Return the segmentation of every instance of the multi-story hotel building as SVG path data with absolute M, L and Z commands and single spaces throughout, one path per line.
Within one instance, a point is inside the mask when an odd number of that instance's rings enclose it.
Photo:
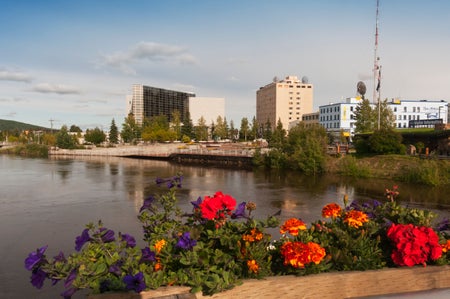
M 280 119 L 284 129 L 289 129 L 291 123 L 295 123 L 302 120 L 302 115 L 304 114 L 313 112 L 313 85 L 308 83 L 306 78 L 301 81 L 295 76 L 288 76 L 282 81 L 274 80 L 273 82 L 262 87 L 256 92 L 256 117 L 257 121 L 260 125 L 264 125 L 269 121 L 273 130 Z
M 134 116 L 137 124 L 142 125 L 145 118 L 150 118 L 154 116 L 165 115 L 170 123 L 172 120 L 172 115 L 175 110 L 180 111 L 181 120 L 185 119 L 186 114 L 189 110 L 189 97 L 195 97 L 195 94 L 191 93 L 176 91 L 153 87 L 146 86 L 139 84 L 134 84 L 132 88 L 132 95 L 127 97 L 127 105 L 129 110 Z

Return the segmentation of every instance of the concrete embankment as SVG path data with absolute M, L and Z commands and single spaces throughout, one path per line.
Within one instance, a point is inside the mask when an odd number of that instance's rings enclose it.
M 211 147 L 200 144 L 189 145 L 179 144 L 153 144 L 151 145 L 127 146 L 122 146 L 107 148 L 77 149 L 76 150 L 60 149 L 52 149 L 48 152 L 50 156 L 70 157 L 82 156 L 125 157 L 147 159 L 161 159 L 183 164 L 211 165 L 225 167 L 249 168 L 252 167 L 252 158 L 255 151 L 243 148 Z

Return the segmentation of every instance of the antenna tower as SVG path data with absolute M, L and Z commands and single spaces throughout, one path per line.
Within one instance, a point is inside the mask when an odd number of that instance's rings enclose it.
M 379 65 L 379 61 L 380 59 L 377 52 L 378 52 L 378 40 L 379 32 L 378 34 L 379 14 L 379 0 L 377 0 L 376 3 L 376 22 L 375 35 L 374 58 L 374 67 L 373 72 L 374 72 L 373 95 L 373 104 L 377 103 L 378 107 L 378 129 L 380 129 L 380 115 L 381 111 L 380 98 L 381 70 L 381 65 Z

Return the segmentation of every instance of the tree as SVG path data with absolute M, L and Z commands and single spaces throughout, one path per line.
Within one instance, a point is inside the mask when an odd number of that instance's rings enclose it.
M 248 120 L 245 116 L 241 121 L 240 132 L 240 138 L 243 139 L 245 140 L 243 141 L 247 141 L 247 139 L 249 132 L 250 129 Z
M 118 142 L 118 129 L 115 123 L 114 117 L 111 122 L 109 134 L 109 142 L 113 144 L 117 144 Z
M 257 121 L 255 115 L 252 120 L 252 123 L 250 131 L 250 137 L 252 140 L 262 137 L 260 136 L 259 135 L 259 125 Z
M 190 138 L 191 139 L 193 139 L 195 136 L 193 128 L 194 128 L 193 123 L 190 117 L 190 113 L 188 111 L 185 115 L 185 117 L 183 120 L 183 124 L 181 128 L 181 133 L 184 139 L 185 139 L 184 136 L 186 136 Z
M 263 138 L 270 142 L 272 137 L 272 126 L 269 120 L 266 121 L 263 131 Z
M 198 121 L 198 125 L 194 128 L 195 134 L 197 141 L 207 141 L 208 139 L 208 127 L 207 127 L 205 118 L 202 115 Z
M 95 129 L 91 130 L 86 130 L 84 138 L 85 138 L 85 141 L 93 144 L 98 145 L 102 143 L 106 140 L 106 135 L 100 128 L 96 127 Z
M 307 127 L 302 122 L 290 129 L 286 146 L 284 147 L 287 154 L 290 167 L 295 170 L 300 170 L 308 174 L 321 172 L 325 169 L 326 151 L 328 141 L 327 132 L 322 126 L 318 125 Z
M 167 118 L 164 114 L 159 116 L 155 116 L 150 119 L 145 121 L 142 131 L 142 139 L 145 141 L 157 142 L 174 141 L 176 138 L 176 132 L 172 129 L 171 129 Z
M 124 124 L 123 122 L 122 127 L 121 136 L 125 143 L 135 143 L 141 136 L 141 132 L 140 128 L 136 122 L 133 114 L 130 113 L 125 119 Z
M 375 128 L 376 120 L 376 116 L 368 99 L 362 99 L 360 103 L 356 106 L 354 114 L 355 120 L 355 133 L 361 133 L 372 132 Z
M 388 105 L 387 99 L 383 100 L 385 101 L 380 102 L 380 125 L 379 129 L 387 129 L 387 130 L 395 128 L 395 116 L 393 112 Z M 374 109 L 374 110 L 377 117 L 378 119 L 378 105 L 376 109 Z M 378 124 L 377 127 L 378 129 Z
M 229 136 L 233 142 L 234 142 L 239 139 L 239 132 L 234 126 L 234 122 L 232 119 L 230 122 Z
M 226 139 L 228 134 L 227 124 L 226 123 L 226 119 L 224 119 L 219 115 L 216 120 L 216 123 L 214 132 L 215 136 L 221 139 Z
M 277 123 L 276 129 L 274 131 L 272 135 L 272 137 L 269 143 L 270 147 L 276 148 L 278 149 L 282 149 L 285 143 L 286 139 L 286 131 L 283 127 L 283 125 L 281 121 L 281 119 L 279 119 Z
M 73 124 L 73 126 L 72 124 L 69 130 L 69 132 L 81 133 L 82 132 L 81 128 Z
M 68 129 L 66 125 L 63 125 L 60 130 L 56 135 L 56 146 L 63 149 L 73 149 L 75 148 L 77 143 L 74 137 L 73 137 L 69 134 Z
M 374 131 L 372 135 L 368 138 L 369 151 L 376 154 L 405 154 L 406 150 L 405 146 L 402 143 L 402 138 L 401 134 L 389 128 L 382 128 L 382 129 Z
M 180 140 L 182 136 L 181 135 L 181 114 L 178 110 L 174 110 L 172 114 L 172 123 L 171 127 L 175 133 L 175 138 L 176 140 Z

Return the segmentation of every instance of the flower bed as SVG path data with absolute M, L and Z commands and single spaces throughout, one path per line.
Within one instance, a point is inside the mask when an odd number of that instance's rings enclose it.
M 254 203 L 237 203 L 234 198 L 221 192 L 192 201 L 193 210 L 189 212 L 181 211 L 177 205 L 176 189 L 181 187 L 181 176 L 167 179 L 157 179 L 157 185 L 168 185 L 168 192 L 145 199 L 138 216 L 143 226 L 145 247 L 139 248 L 134 237 L 125 233 L 116 234 L 101 223 L 88 225 L 75 240 L 75 252 L 66 257 L 62 252 L 53 258 L 46 258 L 47 245 L 39 248 L 25 259 L 25 268 L 31 271 L 31 283 L 40 289 L 48 278 L 54 284 L 62 281 L 66 290 L 60 295 L 69 299 L 78 289 L 90 289 L 92 294 L 107 293 L 107 298 L 155 298 L 168 296 L 170 291 L 186 298 L 208 296 L 219 298 L 231 297 L 274 296 L 294 297 L 299 294 L 305 297 L 355 297 L 397 292 L 423 290 L 435 288 L 450 287 L 448 278 L 450 255 L 450 238 L 447 233 L 448 221 L 432 225 L 436 215 L 429 211 L 402 207 L 396 203 L 397 188 L 385 191 L 388 199 L 384 204 L 379 202 L 351 203 L 344 197 L 343 206 L 333 202 L 322 209 L 322 219 L 307 225 L 299 218 L 288 219 L 280 227 L 276 213 L 262 220 L 254 219 L 252 214 L 256 207 Z M 266 230 L 279 226 L 281 237 L 274 240 Z M 106 298 L 93 294 L 90 298 Z

